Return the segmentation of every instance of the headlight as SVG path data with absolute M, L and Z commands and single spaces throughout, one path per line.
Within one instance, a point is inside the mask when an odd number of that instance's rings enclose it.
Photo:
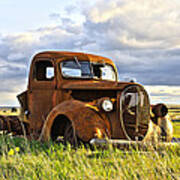
M 113 104 L 110 100 L 106 99 L 102 102 L 101 106 L 104 111 L 109 112 L 113 110 Z

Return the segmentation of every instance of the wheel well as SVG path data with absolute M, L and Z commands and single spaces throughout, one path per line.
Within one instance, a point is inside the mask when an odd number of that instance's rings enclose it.
M 62 136 L 64 135 L 64 131 L 67 124 L 72 122 L 64 115 L 58 115 L 54 120 L 53 124 L 51 128 L 51 138 L 52 140 L 56 140 L 58 136 Z

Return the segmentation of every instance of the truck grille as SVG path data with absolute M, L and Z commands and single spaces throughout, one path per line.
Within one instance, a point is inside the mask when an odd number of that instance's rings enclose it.
M 120 120 L 122 129 L 124 134 L 128 140 L 143 140 L 147 132 L 150 118 L 150 107 L 149 100 L 148 96 L 146 92 L 141 86 L 134 85 L 128 87 L 124 89 L 120 96 L 119 103 L 120 101 Z

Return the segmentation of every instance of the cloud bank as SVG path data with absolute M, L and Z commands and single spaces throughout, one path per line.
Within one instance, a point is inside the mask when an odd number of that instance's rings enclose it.
M 65 7 L 65 13 L 53 12 L 48 17 L 57 23 L 50 25 L 18 34 L 0 35 L 0 78 L 1 84 L 0 89 L 1 95 L 5 93 L 8 98 L 26 88 L 29 64 L 33 54 L 39 51 L 49 49 L 59 50 L 80 51 L 99 54 L 111 58 L 115 62 L 118 67 L 120 81 L 129 78 L 135 78 L 139 82 L 149 87 L 152 86 L 162 90 L 163 87 L 170 92 L 161 93 L 161 91 L 155 92 L 154 88 L 151 88 L 151 94 L 155 99 L 165 97 L 169 98 L 163 100 L 167 102 L 180 102 L 179 94 L 173 91 L 180 92 L 180 75 L 179 71 L 180 65 L 180 30 L 180 4 L 179 0 L 154 0 L 150 1 L 140 0 L 135 1 L 131 0 L 98 0 L 91 4 L 84 1 L 77 0 L 78 5 Z M 0 104 L 17 104 L 14 99 L 6 101 L 1 98 Z M 173 89 L 171 91 L 167 88 Z

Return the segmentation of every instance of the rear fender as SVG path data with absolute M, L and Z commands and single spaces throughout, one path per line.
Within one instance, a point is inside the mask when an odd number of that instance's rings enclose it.
M 75 130 L 76 134 L 82 141 L 87 142 L 91 139 L 94 138 L 101 138 L 110 137 L 110 125 L 108 120 L 100 115 L 97 109 L 87 103 L 83 103 L 79 101 L 75 100 L 68 100 L 58 105 L 51 111 L 47 117 L 46 122 L 45 129 L 43 135 L 43 140 L 48 141 L 51 137 L 51 130 L 54 120 L 59 116 L 64 116 L 70 120 Z

